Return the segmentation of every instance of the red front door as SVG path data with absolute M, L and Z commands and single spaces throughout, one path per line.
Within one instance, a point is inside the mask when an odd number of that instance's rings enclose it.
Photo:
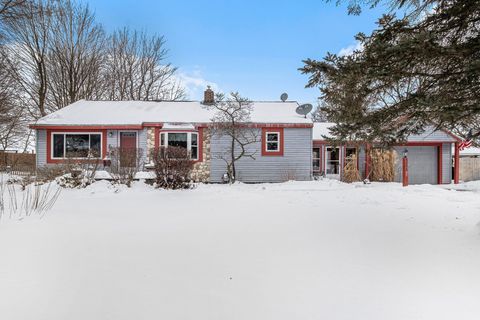
M 120 132 L 120 165 L 123 167 L 136 167 L 137 149 L 137 132 Z

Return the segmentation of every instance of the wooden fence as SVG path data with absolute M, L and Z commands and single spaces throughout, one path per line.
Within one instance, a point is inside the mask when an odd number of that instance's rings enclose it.
M 0 151 L 0 172 L 6 172 L 11 173 L 17 175 L 25 175 L 34 174 L 36 170 L 35 154 L 31 153 L 22 153 L 6 152 Z
M 460 180 L 465 181 L 480 180 L 480 158 L 468 157 L 463 157 L 461 158 L 460 159 L 460 172 L 459 176 Z

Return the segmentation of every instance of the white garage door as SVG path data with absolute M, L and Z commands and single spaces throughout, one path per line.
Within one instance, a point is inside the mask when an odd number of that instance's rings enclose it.
M 437 147 L 433 146 L 408 146 L 408 160 L 409 184 L 438 184 L 437 176 L 438 174 L 437 151 Z M 405 147 L 396 147 L 397 155 L 397 168 L 395 177 L 395 181 L 400 182 L 402 181 L 402 158 Z

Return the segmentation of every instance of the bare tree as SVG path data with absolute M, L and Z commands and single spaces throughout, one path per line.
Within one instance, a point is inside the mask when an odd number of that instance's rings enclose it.
M 95 20 L 95 16 L 86 5 L 79 5 L 68 0 L 62 2 L 55 8 L 52 29 L 53 34 L 50 38 L 50 50 L 48 62 L 49 82 L 50 86 L 48 103 L 50 110 L 60 109 L 80 99 L 97 99 L 102 95 L 101 72 L 104 54 L 105 37 L 103 29 Z
M 17 18 L 19 14 L 20 7 L 25 4 L 28 0 L 0 0 L 0 24 L 5 19 L 10 19 Z
M 221 153 L 214 156 L 222 160 L 226 163 L 227 173 L 228 183 L 233 183 L 237 180 L 236 171 L 236 164 L 240 159 L 245 158 L 255 159 L 256 150 L 253 148 L 249 148 L 249 146 L 259 141 L 259 136 L 258 129 L 251 127 L 250 116 L 252 109 L 252 103 L 246 98 L 241 97 L 238 92 L 232 92 L 228 98 L 221 94 L 216 94 L 214 104 L 206 107 L 215 109 L 215 114 L 212 120 L 213 126 L 212 134 L 218 138 L 225 137 L 228 141 L 228 147 Z
M 7 68 L 7 60 L 3 51 L 4 47 L 0 45 L 0 149 L 5 150 L 11 148 L 19 148 L 25 140 L 25 135 L 28 130 L 25 122 L 24 111 L 21 107 L 20 91 L 15 81 L 10 77 Z
M 180 85 L 175 77 L 176 69 L 171 64 L 166 62 L 167 51 L 164 38 L 158 36 L 148 37 L 144 32 L 131 31 L 125 27 L 125 29 L 116 31 L 110 36 L 105 73 L 105 79 L 107 87 L 106 98 L 110 100 L 179 100 L 184 98 L 185 94 L 184 90 Z
M 33 0 L 25 3 L 19 7 L 20 11 L 19 16 L 4 19 L 5 33 L 9 44 L 5 46 L 6 52 L 5 56 L 7 68 L 10 77 L 16 82 L 23 92 L 25 101 L 30 102 L 26 105 L 29 116 L 35 119 L 42 117 L 48 114 L 46 103 L 48 88 L 48 82 L 49 78 L 47 69 L 48 49 L 51 35 L 53 0 Z
M 311 118 L 313 122 L 327 122 L 328 120 L 328 118 L 324 110 L 325 105 L 324 102 L 320 101 L 319 101 L 315 109 L 311 114 Z

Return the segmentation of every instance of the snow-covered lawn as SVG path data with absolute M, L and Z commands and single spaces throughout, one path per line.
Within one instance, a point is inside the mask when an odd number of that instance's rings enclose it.
M 256 185 L 202 185 L 190 191 L 161 191 L 137 182 L 132 189 L 121 188 L 117 191 L 106 182 L 99 182 L 83 190 L 64 190 L 53 210 L 41 219 L 33 215 L 21 221 L 4 219 L 0 223 L 0 320 L 184 319 L 206 320 L 255 319 L 354 319 L 377 320 L 410 319 L 480 319 L 480 186 L 476 184 L 458 186 L 459 191 L 448 190 L 451 186 L 414 186 L 403 188 L 397 184 L 348 185 L 329 180 Z

